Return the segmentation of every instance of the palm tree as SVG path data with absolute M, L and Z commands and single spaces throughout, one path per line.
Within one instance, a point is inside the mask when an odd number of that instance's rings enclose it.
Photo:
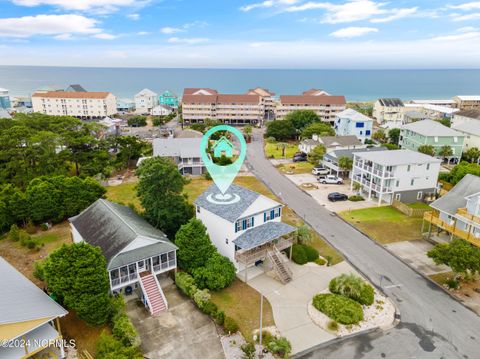
M 443 145 L 439 151 L 439 155 L 446 158 L 451 157 L 453 155 L 453 151 L 451 147 L 447 145 L 444 146 Z
M 297 240 L 300 244 L 304 244 L 306 242 L 310 242 L 311 240 L 312 239 L 310 230 L 308 226 L 307 225 L 303 225 L 299 227 L 298 227 L 296 231 L 296 236 Z
M 277 143 L 277 149 L 282 149 L 282 157 L 286 158 L 286 149 L 288 146 L 288 144 L 284 142 L 281 142 Z
M 349 157 L 345 156 L 341 157 L 340 157 L 338 162 L 339 168 L 343 171 L 341 172 L 346 172 L 351 170 L 353 165 L 353 159 Z

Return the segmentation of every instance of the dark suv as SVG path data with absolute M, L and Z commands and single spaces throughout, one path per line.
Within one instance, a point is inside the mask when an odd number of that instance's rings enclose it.
M 307 161 L 307 154 L 302 152 L 298 152 L 294 154 L 293 158 L 293 162 L 303 162 Z
M 340 201 L 344 201 L 348 200 L 348 196 L 345 194 L 344 194 L 337 192 L 333 192 L 328 195 L 328 200 L 332 202 Z

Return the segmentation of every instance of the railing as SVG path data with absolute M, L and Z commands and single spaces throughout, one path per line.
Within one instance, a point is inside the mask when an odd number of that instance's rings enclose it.
M 272 246 L 275 246 L 279 251 L 283 250 L 292 246 L 292 241 L 289 239 L 280 238 L 275 241 L 265 244 L 250 250 L 242 251 L 237 251 L 235 254 L 235 259 L 239 262 L 248 265 L 256 262 L 260 260 L 264 260 L 267 256 L 267 251 L 272 250 Z
M 156 272 L 162 271 L 168 269 L 168 268 L 172 268 L 176 266 L 176 261 L 175 259 L 171 259 L 171 260 L 164 262 L 161 263 L 153 266 L 153 271 Z
M 472 214 L 467 211 L 467 208 L 458 208 L 457 210 L 457 214 L 465 218 L 470 221 L 478 223 L 480 223 L 480 216 L 474 215 Z
M 456 221 L 452 220 L 453 224 L 449 224 L 445 222 L 438 217 L 438 213 L 432 212 L 426 212 L 423 218 L 427 221 L 455 236 L 471 243 L 476 246 L 480 247 L 480 238 L 478 238 L 471 232 L 472 228 L 471 226 L 469 232 L 464 231 L 456 227 Z
M 138 277 L 137 273 L 131 273 L 131 274 L 119 277 L 111 280 L 112 287 L 118 286 L 118 285 L 126 283 L 137 280 L 138 278 Z

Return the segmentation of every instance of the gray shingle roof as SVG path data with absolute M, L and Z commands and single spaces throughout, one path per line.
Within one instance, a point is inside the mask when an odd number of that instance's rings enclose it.
M 450 128 L 443 125 L 437 121 L 427 119 L 425 120 L 418 121 L 408 124 L 401 127 L 402 130 L 409 130 L 420 134 L 424 136 L 433 137 L 433 136 L 444 137 L 463 137 L 463 134 Z
M 382 105 L 382 106 L 391 107 L 404 107 L 404 104 L 402 100 L 398 98 L 382 98 L 378 100 Z
M 177 248 L 169 242 L 158 241 L 159 242 L 129 251 L 121 253 L 112 259 L 107 269 L 112 269 L 117 268 L 148 258 L 152 257 L 154 255 L 168 252 Z
M 153 141 L 153 156 L 168 157 L 193 158 L 201 158 L 201 150 L 200 152 L 202 138 L 174 138 L 171 137 L 167 138 L 158 138 Z
M 112 268 L 111 263 L 112 259 L 123 249 L 129 244 L 139 237 L 144 237 L 157 240 L 163 244 L 167 250 L 172 250 L 176 249 L 175 245 L 169 241 L 165 234 L 152 226 L 130 208 L 103 199 L 99 199 L 77 216 L 70 218 L 70 221 L 86 242 L 94 246 L 99 246 L 108 263 L 108 267 Z
M 329 152 L 325 154 L 324 158 L 339 159 L 343 157 L 353 158 L 353 154 L 355 153 L 364 152 L 368 152 L 385 151 L 388 149 L 384 147 L 368 147 L 366 148 L 350 149 L 334 150 Z
M 463 179 L 454 186 L 454 188 L 438 199 L 431 204 L 431 207 L 440 211 L 445 212 L 451 215 L 455 214 L 458 208 L 465 208 L 467 200 L 464 198 L 470 195 L 475 194 L 480 192 L 480 177 L 471 174 L 467 174 Z
M 341 146 L 349 146 L 360 145 L 363 143 L 356 136 L 352 135 L 347 135 L 349 136 L 325 136 L 319 137 L 320 142 L 326 147 Z
M 211 202 L 206 198 L 210 195 L 214 195 L 222 193 L 214 183 L 204 191 L 195 201 L 195 205 L 199 206 L 233 223 L 240 217 L 240 215 L 261 195 L 238 185 L 232 184 L 225 194 L 236 195 L 240 196 L 240 201 L 230 204 L 216 204 Z
M 452 126 L 453 129 L 461 132 L 476 136 L 480 136 L 480 121 L 475 120 L 473 121 L 467 121 L 459 124 L 455 126 Z
M 61 317 L 67 314 L 68 312 L 8 263 L 4 258 L 0 257 L 0 264 L 1 282 L 2 286 L 0 298 L 0 324 L 6 324 L 27 321 L 44 318 Z
M 275 222 L 271 221 L 259 226 L 250 229 L 246 231 L 234 240 L 233 241 L 239 248 L 247 250 L 271 241 L 275 239 L 293 232 L 295 228 L 287 224 L 280 222 Z

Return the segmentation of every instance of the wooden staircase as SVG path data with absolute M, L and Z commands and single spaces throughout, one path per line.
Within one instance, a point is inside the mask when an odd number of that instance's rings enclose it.
M 282 255 L 274 245 L 273 248 L 267 251 L 268 258 L 272 264 L 274 270 L 280 280 L 284 284 L 289 283 L 292 279 L 292 274 L 291 269 L 287 266 L 289 265 L 282 260 Z
M 140 285 L 148 305 L 151 315 L 155 316 L 159 314 L 163 311 L 167 310 L 168 306 L 166 299 L 159 283 L 156 277 L 152 273 L 148 272 L 144 272 L 140 274 Z

